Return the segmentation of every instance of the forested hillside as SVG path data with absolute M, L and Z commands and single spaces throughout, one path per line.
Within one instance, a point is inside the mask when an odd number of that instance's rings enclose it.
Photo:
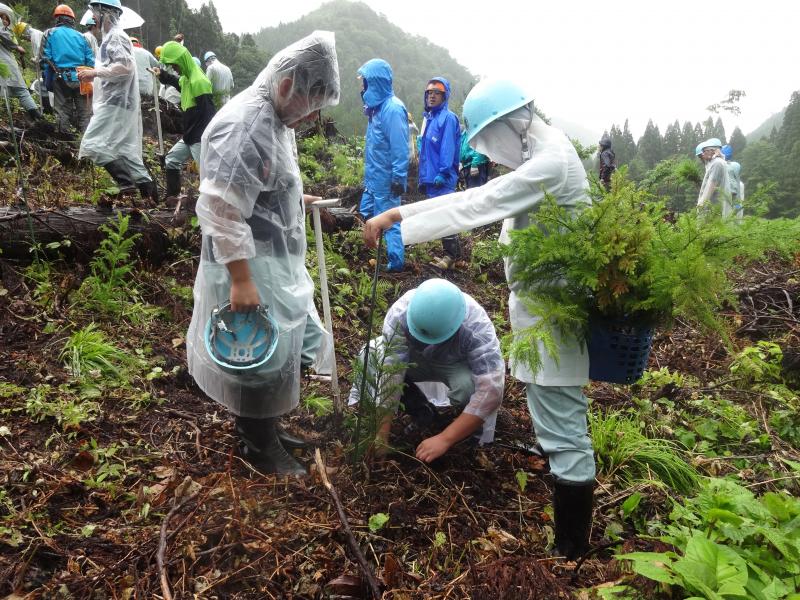
M 224 33 L 213 1 L 205 4 L 198 10 L 190 10 L 184 0 L 136 0 L 124 3 L 143 17 L 145 22 L 141 29 L 127 30 L 130 35 L 139 37 L 144 47 L 151 51 L 180 32 L 185 35 L 185 45 L 194 56 L 202 57 L 206 51 L 213 50 L 232 70 L 236 84 L 236 91 L 240 91 L 249 85 L 266 64 L 268 56 L 257 47 L 252 37 L 248 34 Z M 19 6 L 19 11 L 34 27 L 44 30 L 52 25 L 51 14 L 55 3 L 51 0 L 31 0 Z M 68 0 L 64 3 L 71 6 L 79 20 L 87 9 L 87 3 Z
M 472 74 L 452 58 L 447 50 L 423 38 L 408 34 L 371 9 L 366 3 L 334 0 L 295 21 L 264 29 L 254 36 L 260 48 L 271 54 L 316 29 L 330 30 L 336 33 L 337 52 L 342 83 L 342 96 L 339 106 L 331 111 L 339 129 L 344 135 L 363 134 L 366 124 L 359 95 L 360 88 L 356 80 L 358 67 L 371 58 L 383 58 L 393 66 L 395 94 L 406 104 L 417 124 L 421 123 L 424 86 L 431 77 L 443 76 L 450 80 L 453 92 L 449 107 L 460 115 L 462 102 L 475 82 Z
M 800 146 L 797 142 L 800 131 L 800 93 L 795 91 L 787 108 L 763 124 L 758 130 L 771 129 L 762 136 L 745 136 L 737 126 L 728 136 L 720 117 L 709 117 L 702 123 L 680 122 L 676 120 L 667 126 L 663 134 L 657 125 L 650 121 L 641 137 L 635 141 L 626 120 L 622 128 L 615 124 L 609 130 L 618 165 L 628 165 L 630 174 L 637 182 L 653 176 L 652 170 L 660 166 L 658 177 L 669 181 L 672 207 L 681 210 L 688 208 L 697 199 L 694 184 L 685 185 L 687 181 L 702 178 L 694 153 L 696 144 L 713 136 L 733 146 L 733 159 L 742 165 L 742 179 L 746 185 L 746 194 L 751 195 L 762 189 L 764 195 L 766 215 L 773 217 L 794 217 L 800 214 L 800 205 L 797 201 L 800 190 Z

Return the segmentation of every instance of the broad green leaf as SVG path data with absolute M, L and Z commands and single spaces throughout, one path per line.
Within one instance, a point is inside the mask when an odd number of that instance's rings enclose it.
M 524 492 L 526 488 L 528 479 L 528 475 L 525 471 L 519 470 L 515 473 L 516 480 L 521 491 Z
M 384 513 L 376 513 L 369 518 L 368 525 L 370 531 L 374 533 L 384 527 L 389 520 L 389 516 Z
M 697 532 L 689 541 L 686 548 L 685 555 L 675 562 L 672 567 L 674 572 L 680 575 L 690 587 L 705 594 L 710 598 L 716 598 L 726 595 L 735 595 L 746 596 L 745 586 L 748 580 L 747 565 L 743 558 L 730 548 L 718 544 L 704 537 L 701 532 Z
M 615 556 L 617 560 L 629 560 L 633 562 L 632 567 L 635 572 L 643 576 L 656 581 L 669 584 L 674 584 L 678 583 L 677 579 L 672 575 L 671 567 L 673 560 L 671 556 L 666 553 L 644 552 L 634 552 Z
M 637 508 L 641 501 L 642 496 L 639 492 L 635 492 L 635 493 L 628 497 L 622 505 L 622 508 L 624 516 L 627 517 Z
M 741 525 L 744 519 L 738 515 L 730 511 L 722 509 L 714 509 L 716 508 L 708 510 L 706 517 L 707 521 L 719 521 L 725 523 L 729 523 L 737 526 Z

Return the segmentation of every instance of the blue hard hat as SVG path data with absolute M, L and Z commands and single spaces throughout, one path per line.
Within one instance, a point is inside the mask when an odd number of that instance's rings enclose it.
M 453 336 L 460 327 L 466 315 L 466 301 L 462 292 L 452 283 L 443 279 L 434 279 L 425 280 L 416 290 L 407 308 L 406 321 L 410 334 L 416 339 L 426 344 L 439 344 Z
M 482 129 L 495 120 L 533 101 L 533 94 L 514 81 L 502 79 L 488 79 L 479 82 L 469 93 L 464 102 L 463 109 L 463 118 L 468 141 L 475 137 Z
M 210 58 L 216 58 L 216 54 L 213 51 L 209 51 L 205 53 L 203 60 L 203 62 L 207 62 Z
M 192 57 L 192 58 L 195 64 L 199 67 L 201 67 L 201 63 L 202 64 L 199 58 L 195 56 Z
M 121 11 L 122 9 L 121 0 L 92 0 L 89 4 L 90 8 L 93 5 L 101 5 L 110 7 L 115 8 Z
M 697 145 L 695 153 L 696 153 L 696 156 L 700 156 L 705 148 L 712 147 L 722 147 L 721 141 L 717 138 L 711 138 L 705 141 L 704 141 Z
M 733 148 L 728 144 L 727 144 L 723 146 L 722 145 L 721 152 L 725 158 L 725 159 L 729 161 L 732 158 L 733 154 Z
M 248 313 L 233 312 L 228 302 L 213 309 L 206 326 L 204 338 L 206 351 L 211 359 L 225 371 L 237 374 L 257 369 L 266 363 L 272 356 L 276 348 L 279 337 L 279 329 L 276 321 L 265 307 L 259 307 L 256 311 Z

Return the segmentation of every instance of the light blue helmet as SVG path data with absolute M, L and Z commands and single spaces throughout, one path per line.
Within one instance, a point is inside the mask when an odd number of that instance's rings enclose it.
M 705 141 L 704 141 L 697 145 L 695 153 L 696 153 L 696 156 L 700 156 L 705 148 L 712 147 L 722 147 L 723 145 L 721 141 L 717 138 L 711 138 Z
M 89 7 L 93 5 L 99 5 L 114 8 L 120 11 L 122 10 L 121 0 L 90 0 Z
M 266 363 L 272 356 L 276 348 L 279 337 L 278 324 L 264 307 L 259 307 L 256 311 L 248 313 L 231 312 L 230 303 L 227 302 L 213 309 L 206 326 L 204 338 L 206 351 L 213 362 L 217 364 L 224 371 L 235 374 L 244 373 L 257 369 Z
M 730 161 L 733 155 L 733 148 L 728 144 L 727 144 L 723 146 L 722 145 L 721 152 L 727 161 Z
M 463 110 L 463 116 L 468 142 L 490 123 L 519 108 L 528 104 L 533 101 L 533 94 L 514 81 L 502 79 L 488 79 L 481 81 L 473 87 L 464 101 Z
M 201 63 L 202 64 L 199 58 L 195 56 L 192 57 L 192 58 L 195 64 L 199 67 L 201 67 Z
M 444 342 L 454 335 L 463 322 L 466 315 L 466 301 L 462 292 L 452 282 L 435 278 L 424 281 L 416 290 L 407 309 L 406 320 L 410 334 L 416 339 L 426 344 L 438 344 Z
M 207 62 L 210 58 L 216 58 L 216 54 L 212 51 L 207 51 L 209 52 L 206 52 L 203 58 L 203 62 Z

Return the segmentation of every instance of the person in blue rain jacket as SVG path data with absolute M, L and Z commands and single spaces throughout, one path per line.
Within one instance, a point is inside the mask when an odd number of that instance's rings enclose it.
M 392 87 L 392 68 L 386 61 L 381 59 L 372 59 L 364 64 L 358 71 L 362 84 L 362 97 L 364 104 L 364 111 L 369 120 L 366 132 L 364 190 L 359 209 L 364 218 L 368 219 L 400 205 L 402 195 L 406 190 L 409 159 L 408 142 L 408 115 L 404 103 L 394 95 Z M 401 271 L 404 266 L 404 250 L 398 225 L 388 229 L 384 235 L 388 259 L 387 271 Z

